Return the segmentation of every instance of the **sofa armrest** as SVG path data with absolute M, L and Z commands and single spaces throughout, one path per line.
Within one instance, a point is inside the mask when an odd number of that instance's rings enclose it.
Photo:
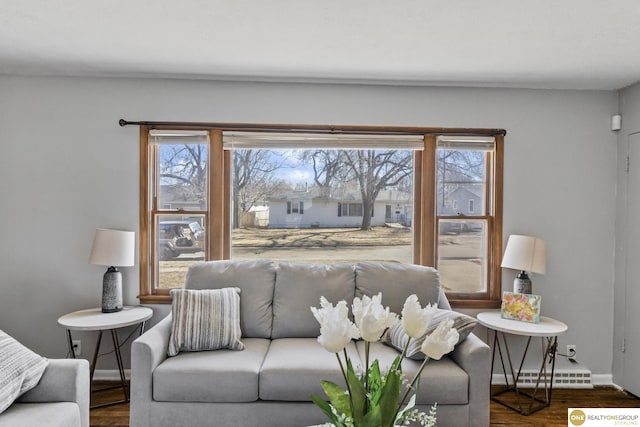
M 49 362 L 38 384 L 19 398 L 18 401 L 28 403 L 53 402 L 76 402 L 80 409 L 82 427 L 89 427 L 90 386 L 89 373 L 89 362 L 84 359 L 49 359 Z
M 469 426 L 480 427 L 485 427 L 489 425 L 491 361 L 491 354 L 490 347 L 475 335 L 472 332 L 465 340 L 457 345 L 450 356 L 469 375 L 469 411 L 470 415 Z
M 153 399 L 153 373 L 156 367 L 166 359 L 171 329 L 171 313 L 146 332 L 132 343 L 131 352 L 131 384 L 130 427 L 149 427 L 150 405 Z

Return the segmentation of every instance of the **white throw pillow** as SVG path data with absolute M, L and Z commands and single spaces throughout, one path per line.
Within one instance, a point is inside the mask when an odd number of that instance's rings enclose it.
M 0 329 L 0 414 L 4 411 L 20 396 L 37 385 L 48 363 L 47 359 L 40 356 L 24 346 Z
M 174 356 L 183 351 L 192 351 L 213 350 L 225 348 L 233 350 L 244 350 L 244 345 L 240 340 L 241 336 L 240 319 L 240 288 L 229 288 L 196 290 L 186 289 L 174 289 L 170 291 L 172 298 L 172 327 L 167 355 Z
M 464 340 L 471 332 L 477 323 L 476 319 L 465 314 L 449 310 L 442 309 L 438 309 L 431 321 L 427 330 L 424 335 L 416 339 L 412 339 L 407 350 L 406 357 L 415 360 L 424 360 L 425 354 L 421 352 L 421 347 L 426 337 L 432 333 L 441 322 L 447 319 L 454 319 L 453 327 L 459 332 L 459 338 L 456 345 Z M 401 322 L 389 329 L 382 339 L 383 343 L 395 348 L 401 352 L 404 348 L 409 338 L 405 332 Z

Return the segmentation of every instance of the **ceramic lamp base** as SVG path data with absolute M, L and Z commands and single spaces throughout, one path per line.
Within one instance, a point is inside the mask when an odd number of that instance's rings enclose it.
M 121 311 L 123 307 L 122 288 L 122 277 L 121 272 L 114 267 L 109 267 L 103 278 L 102 307 L 102 312 L 109 313 Z
M 532 294 L 532 285 L 531 281 L 526 273 L 527 272 L 522 271 L 516 278 L 514 281 L 513 293 Z

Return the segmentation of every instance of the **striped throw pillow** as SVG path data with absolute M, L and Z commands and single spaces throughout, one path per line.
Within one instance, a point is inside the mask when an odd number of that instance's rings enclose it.
M 5 410 L 20 396 L 37 385 L 48 363 L 47 359 L 40 356 L 24 346 L 0 329 L 0 414 Z
M 425 354 L 421 352 L 421 347 L 426 337 L 432 333 L 441 322 L 447 319 L 454 319 L 453 328 L 457 329 L 459 336 L 457 344 L 463 341 L 471 332 L 477 323 L 476 319 L 465 314 L 449 310 L 438 309 L 431 321 L 427 330 L 423 336 L 416 339 L 412 339 L 407 350 L 406 357 L 415 360 L 424 360 Z M 382 339 L 382 342 L 396 349 L 401 352 L 404 348 L 409 338 L 405 332 L 400 322 L 389 329 Z
M 172 298 L 172 327 L 168 350 L 168 356 L 174 356 L 183 351 L 197 351 L 223 349 L 243 350 L 245 345 L 241 342 L 240 315 L 240 288 L 231 288 L 197 290 L 185 289 L 174 289 L 170 291 Z

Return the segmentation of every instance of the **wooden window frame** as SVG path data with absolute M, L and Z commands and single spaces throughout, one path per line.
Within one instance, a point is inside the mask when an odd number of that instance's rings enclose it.
M 487 153 L 485 168 L 486 181 L 484 203 L 484 215 L 468 217 L 486 221 L 487 227 L 487 245 L 490 249 L 486 252 L 487 272 L 487 290 L 483 292 L 466 293 L 460 292 L 448 292 L 447 297 L 453 308 L 499 308 L 501 301 L 501 278 L 502 240 L 503 188 L 504 135 L 494 135 L 494 151 Z M 428 229 L 431 233 L 426 236 L 426 243 L 433 242 L 433 252 L 428 252 L 427 258 L 421 260 L 420 265 L 437 265 L 438 255 L 438 220 L 460 219 L 460 216 L 437 216 L 435 204 L 437 185 L 433 185 L 433 195 L 430 191 L 423 197 L 430 197 L 434 204 L 428 208 L 433 214 L 433 220 L 429 217 L 423 221 L 433 221 L 433 229 Z M 434 156 L 427 161 L 426 169 L 433 173 L 435 184 L 437 177 L 437 136 L 432 136 L 427 145 L 425 136 L 425 153 L 429 145 L 429 150 Z M 425 176 L 423 173 L 422 180 L 426 186 Z
M 209 137 L 209 161 L 208 212 L 205 226 L 207 233 L 206 251 L 208 260 L 230 259 L 231 249 L 231 174 L 232 160 L 231 151 L 223 149 L 223 131 L 255 129 L 277 132 L 292 131 L 302 132 L 311 130 L 332 133 L 369 133 L 373 134 L 398 133 L 422 134 L 424 138 L 424 150 L 414 152 L 414 189 L 413 262 L 418 265 L 435 266 L 437 262 L 437 249 L 438 241 L 436 209 L 437 147 L 437 136 L 442 134 L 457 135 L 489 135 L 495 137 L 495 149 L 492 155 L 492 166 L 487 187 L 488 194 L 487 203 L 491 202 L 489 220 L 487 264 L 489 268 L 486 293 L 474 294 L 447 293 L 449 300 L 453 308 L 494 308 L 500 306 L 501 282 L 503 179 L 503 147 L 505 131 L 501 129 L 435 128 L 356 126 L 263 125 L 203 123 L 155 124 L 143 121 L 140 128 L 140 302 L 146 304 L 171 302 L 169 291 L 155 288 L 153 265 L 155 245 L 151 240 L 153 236 L 153 209 L 151 195 L 151 179 L 156 175 L 151 171 L 153 146 L 149 136 L 151 130 L 207 130 Z

